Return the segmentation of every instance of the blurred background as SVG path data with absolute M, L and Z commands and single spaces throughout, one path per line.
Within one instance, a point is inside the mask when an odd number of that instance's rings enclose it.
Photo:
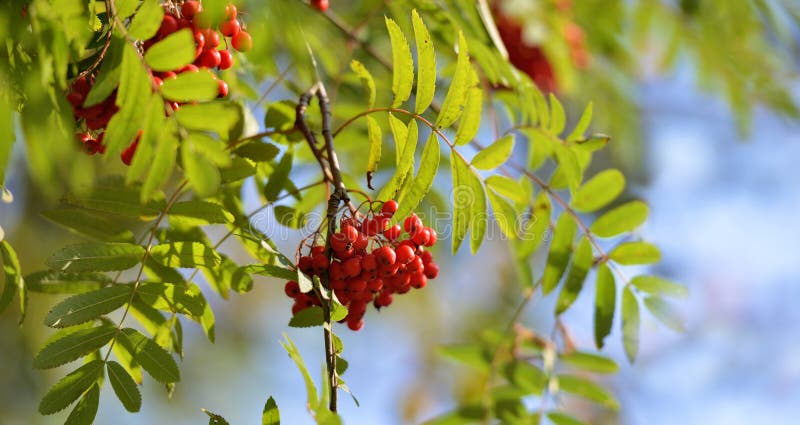
M 616 416 L 577 404 L 570 410 L 596 424 L 796 424 L 800 418 L 800 311 L 794 305 L 800 298 L 800 227 L 795 220 L 800 207 L 800 138 L 800 122 L 794 117 L 799 94 L 796 5 L 772 2 L 778 21 L 788 24 L 783 32 L 766 16 L 756 16 L 757 26 L 742 26 L 745 40 L 723 40 L 729 26 L 714 28 L 715 19 L 750 19 L 736 14 L 737 5 L 701 2 L 641 2 L 654 10 L 647 32 L 589 18 L 603 2 L 572 5 L 571 19 L 581 28 L 589 58 L 587 64 L 553 65 L 551 89 L 576 106 L 591 98 L 595 103 L 596 131 L 612 134 L 613 153 L 600 164 L 622 167 L 631 172 L 626 196 L 640 198 L 651 204 L 651 217 L 639 233 L 663 249 L 663 262 L 650 270 L 689 287 L 691 298 L 676 304 L 686 322 L 686 334 L 673 333 L 644 313 L 639 359 L 632 366 L 625 360 L 616 325 L 604 351 L 622 366 L 621 372 L 604 381 L 620 399 L 622 409 Z M 470 370 L 451 363 L 436 353 L 440 345 L 467 340 L 480 330 L 508 322 L 518 289 L 505 243 L 489 239 L 475 258 L 463 250 L 452 258 L 446 249 L 436 253 L 443 273 L 424 290 L 401 298 L 389 310 L 369 312 L 363 331 L 342 333 L 350 368 L 344 376 L 360 407 L 342 393 L 340 407 L 347 424 L 418 424 L 452 408 L 470 387 Z M 106 385 L 103 390 L 97 424 L 175 423 L 194 424 L 207 422 L 201 407 L 222 414 L 233 424 L 258 423 L 265 398 L 271 394 L 277 401 L 285 424 L 311 424 L 299 373 L 278 343 L 285 331 L 297 343 L 315 377 L 321 376 L 322 331 L 287 328 L 290 305 L 278 280 L 259 278 L 252 292 L 225 301 L 210 297 L 217 317 L 217 342 L 209 344 L 199 327 L 187 323 L 182 380 L 170 401 L 161 387 L 146 378 L 142 413 L 127 414 Z M 35 411 L 39 398 L 62 372 L 31 370 L 32 356 L 50 331 L 41 325 L 46 309 L 57 300 L 38 295 L 21 329 L 11 311 L 0 317 L 0 424 L 61 424 L 67 413 L 43 418 Z M 32 185 L 24 165 L 22 144 L 17 144 L 7 182 L 16 197 L 12 204 L 0 205 L 0 224 L 19 253 L 26 271 L 40 269 L 51 250 L 73 237 L 35 215 L 51 201 Z M 593 291 L 589 286 L 564 318 L 580 347 L 592 347 L 591 308 Z M 537 296 L 519 320 L 536 329 L 549 330 L 555 296 Z M 493 6 L 497 15 L 516 9 L 518 16 L 505 16 L 527 28 L 548 27 L 522 1 Z M 527 34 L 530 49 L 542 47 L 544 59 L 557 64 L 549 53 L 563 36 Z M 362 6 L 341 6 L 334 0 L 332 10 L 354 21 Z M 275 240 L 285 252 L 293 252 L 300 235 L 290 233 L 286 240 Z M 622 61 L 602 41 L 610 32 L 626 58 Z M 762 46 L 768 62 L 750 61 L 748 48 Z M 641 27 L 644 12 L 634 6 L 623 13 Z M 245 254 L 232 244 L 227 252 L 243 263 Z M 261 203 L 254 194 L 244 209 L 256 209 Z M 663 9 L 678 14 L 671 22 L 659 14 Z M 278 89 L 269 100 L 292 97 Z M 708 50 L 716 50 L 723 63 L 715 63 Z M 605 86 L 601 81 L 617 79 L 619 86 Z M 725 73 L 724 66 L 735 67 L 735 76 Z

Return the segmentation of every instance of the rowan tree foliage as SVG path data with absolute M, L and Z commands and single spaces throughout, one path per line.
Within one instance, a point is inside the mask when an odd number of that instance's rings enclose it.
M 4 202 L 12 203 L 15 186 L 3 180 L 15 149 L 34 186 L 59 202 L 38 214 L 75 234 L 75 240 L 63 246 L 42 245 L 50 253 L 44 270 L 34 270 L 3 235 L 16 229 L 0 229 L 0 255 L 5 273 L 0 312 L 15 304 L 22 323 L 28 304 L 42 302 L 41 294 L 63 295 L 50 309 L 43 324 L 54 331 L 31 360 L 35 369 L 60 368 L 63 378 L 41 397 L 40 414 L 47 415 L 71 408 L 66 423 L 93 423 L 102 386 L 110 386 L 125 410 L 139 412 L 144 401 L 139 386 L 148 378 L 163 384 L 170 395 L 181 383 L 184 326 L 199 326 L 212 344 L 215 338 L 215 316 L 208 299 L 249 293 L 257 275 L 275 278 L 293 301 L 272 315 L 292 327 L 319 327 L 326 352 L 303 354 L 325 363 L 325 377 L 316 382 L 287 332 L 282 345 L 301 372 L 309 413 L 320 424 L 347 422 L 336 411 L 347 382 L 347 351 L 337 333 L 357 331 L 379 317 L 373 313 L 433 284 L 451 284 L 433 259 L 468 250 L 480 259 L 486 235 L 506 241 L 519 291 L 504 328 L 485 327 L 477 338 L 441 347 L 441 355 L 472 368 L 481 390 L 430 423 L 583 423 L 581 412 L 569 412 L 560 400 L 578 396 L 613 412 L 620 407 L 612 391 L 596 381 L 598 375 L 615 373 L 619 366 L 601 351 L 608 344 L 621 345 L 632 363 L 638 352 L 641 316 L 648 313 L 675 331 L 684 328 L 672 304 L 689 293 L 664 277 L 629 270 L 660 261 L 660 251 L 636 230 L 648 219 L 648 203 L 626 195 L 626 175 L 617 168 L 598 167 L 594 157 L 616 143 L 613 130 L 622 128 L 621 144 L 630 144 L 637 127 L 625 89 L 633 80 L 635 58 L 626 35 L 643 44 L 662 26 L 671 36 L 654 63 L 673 64 L 683 53 L 706 65 L 699 80 L 724 93 L 743 120 L 756 100 L 794 116 L 798 110 L 773 77 L 787 70 L 783 61 L 766 60 L 758 69 L 738 67 L 778 51 L 764 37 L 775 16 L 796 17 L 796 10 L 777 2 L 711 4 L 701 1 L 588 2 L 442 1 L 354 2 L 302 1 L 232 2 L 217 0 L 11 0 L 0 7 L 0 34 L 7 44 L 0 57 L 0 176 Z M 278 225 L 306 236 L 295 252 L 284 252 L 250 219 L 271 208 Z M 533 297 L 555 298 L 553 332 L 535 332 L 522 315 Z M 592 323 L 565 323 L 560 317 L 589 288 L 594 307 Z M 576 344 L 567 326 L 594 328 L 594 345 Z M 278 404 L 270 396 L 263 409 L 263 424 L 279 424 Z M 237 262 L 221 247 L 234 240 L 251 256 L 248 262 Z M 247 187 L 256 187 L 260 208 L 246 210 Z M 629 155 L 617 155 L 619 168 L 632 169 Z M 612 131 L 607 135 L 591 122 L 595 115 Z M 620 327 L 621 341 L 607 340 L 613 326 Z M 226 423 L 224 416 L 207 411 L 211 423 Z M 537 395 L 535 408 L 525 401 Z

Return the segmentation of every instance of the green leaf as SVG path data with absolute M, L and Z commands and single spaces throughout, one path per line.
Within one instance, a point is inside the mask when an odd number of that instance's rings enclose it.
M 107 158 L 114 156 L 132 143 L 144 120 L 149 101 L 152 96 L 151 77 L 143 65 L 136 49 L 127 42 L 122 49 L 123 56 L 121 66 L 120 82 L 115 103 L 120 109 L 110 118 L 105 131 L 104 142 L 106 146 Z
M 55 271 L 39 271 L 31 274 L 25 277 L 26 288 L 32 292 L 52 294 L 75 294 L 89 292 L 96 290 L 109 285 L 112 281 L 108 276 L 102 273 L 66 273 Z
M 570 134 L 566 138 L 567 141 L 573 142 L 582 139 L 584 133 L 587 129 L 591 122 L 593 113 L 593 103 L 589 102 L 582 114 L 578 122 Z
M 96 319 L 121 307 L 130 299 L 132 287 L 128 285 L 116 285 L 70 297 L 53 307 L 47 315 L 44 321 L 45 325 L 51 327 L 62 328 L 87 322 Z
M 178 69 L 193 62 L 195 58 L 196 48 L 194 38 L 191 30 L 187 28 L 175 32 L 166 37 L 149 48 L 145 54 L 144 58 L 148 65 L 155 71 L 170 71 Z
M 33 362 L 33 367 L 39 369 L 47 369 L 56 367 L 71 362 L 89 354 L 99 349 L 108 343 L 117 332 L 117 328 L 107 323 L 100 326 L 80 330 L 68 333 L 60 338 L 50 342 L 39 351 L 36 355 Z
M 390 129 L 392 133 L 395 145 L 396 163 L 399 166 L 408 134 L 408 127 L 398 118 L 389 112 L 388 118 Z
M 495 221 L 503 234 L 508 238 L 513 240 L 517 238 L 516 231 L 516 222 L 517 214 L 512 205 L 493 191 L 489 190 L 487 193 L 492 208 Z
M 265 198 L 269 201 L 275 201 L 282 190 L 284 189 L 290 173 L 292 169 L 293 157 L 291 153 L 287 152 L 283 156 L 281 160 L 274 169 L 263 191 Z
M 263 141 L 255 140 L 238 145 L 233 152 L 237 155 L 255 162 L 268 162 L 274 159 L 280 151 L 278 147 L 271 143 Z
M 575 301 L 583 288 L 584 283 L 589 270 L 593 262 L 592 248 L 588 238 L 583 237 L 579 243 L 574 255 L 563 287 L 560 293 L 556 306 L 556 315 L 559 315 L 566 311 Z
M 468 51 L 468 44 L 462 32 L 459 32 L 458 51 L 458 55 L 455 72 L 446 96 L 436 120 L 435 125 L 440 128 L 446 128 L 452 125 L 459 117 L 466 101 L 467 93 L 472 84 L 473 72 L 470 62 Z
M 109 380 L 114 391 L 120 401 L 126 410 L 130 412 L 139 412 L 142 400 L 140 392 L 135 381 L 122 365 L 114 361 L 107 362 L 107 371 Z
M 66 408 L 76 400 L 98 380 L 102 376 L 104 363 L 98 359 L 85 364 L 62 379 L 51 388 L 43 398 L 40 403 L 38 409 L 41 414 L 48 415 L 56 413 Z
M 622 297 L 622 321 L 623 343 L 626 355 L 631 363 L 636 359 L 639 347 L 639 338 L 640 316 L 638 301 L 629 286 L 625 286 Z
M 458 155 L 456 150 L 451 150 L 450 161 L 453 186 L 453 223 L 452 245 L 451 249 L 453 254 L 457 252 L 469 229 L 470 219 L 469 211 L 474 200 L 475 194 L 471 191 L 467 181 L 470 170 L 465 161 Z
M 381 190 L 377 199 L 394 199 L 401 187 L 408 173 L 414 167 L 414 155 L 418 141 L 418 127 L 416 121 L 412 120 L 409 124 L 407 138 L 405 141 L 399 163 L 391 179 Z
M 202 316 L 207 303 L 202 293 L 196 286 L 190 286 L 178 285 L 161 282 L 146 282 L 141 284 L 137 290 L 137 295 L 142 301 L 156 309 L 180 313 L 185 315 L 198 317 Z
M 165 80 L 160 88 L 162 95 L 167 99 L 179 102 L 204 101 L 209 101 L 217 98 L 219 88 L 216 76 L 208 70 L 202 69 L 195 72 L 184 72 L 179 74 L 174 78 L 169 78 Z
M 548 235 L 548 230 L 552 213 L 552 205 L 549 197 L 546 192 L 541 192 L 538 196 L 533 206 L 533 215 L 524 225 L 518 244 L 517 259 L 526 259 L 538 248 Z
M 147 40 L 154 36 L 160 27 L 164 14 L 164 10 L 158 0 L 145 0 L 135 15 L 127 31 L 128 36 L 138 40 Z
M 662 278 L 656 276 L 640 275 L 631 279 L 630 283 L 639 290 L 651 295 L 662 296 L 667 296 L 679 298 L 687 298 L 689 293 L 687 288 Z
M 87 236 L 93 239 L 103 241 L 110 241 L 133 242 L 134 238 L 133 233 L 122 224 L 108 219 L 85 209 L 68 206 L 64 206 L 45 211 L 40 214 L 50 221 L 78 234 Z
M 412 9 L 412 21 L 415 37 L 418 67 L 415 112 L 420 115 L 426 110 L 431 103 L 435 95 L 436 73 L 436 65 L 434 47 L 429 31 L 420 17 L 416 9 Z
M 20 319 L 20 324 L 24 318 L 25 312 L 25 293 L 26 289 L 25 282 L 21 273 L 21 268 L 15 251 L 7 241 L 0 241 L 0 259 L 2 261 L 5 278 L 5 284 L 3 292 L 0 296 L 0 314 L 9 306 L 15 295 L 19 290 L 20 296 L 20 305 L 22 317 Z
M 613 169 L 609 169 L 601 172 L 590 179 L 574 193 L 571 203 L 574 209 L 583 212 L 593 212 L 607 205 L 619 196 L 623 191 L 625 187 L 625 180 L 624 176 L 619 170 Z
M 514 138 L 512 134 L 509 134 L 499 139 L 479 152 L 472 160 L 472 166 L 479 169 L 486 170 L 490 170 L 495 168 L 504 163 L 510 156 L 512 152 L 514 144 Z
M 112 36 L 111 43 L 104 58 L 101 63 L 100 69 L 92 86 L 82 106 L 86 108 L 96 105 L 108 98 L 119 85 L 120 81 L 122 54 L 126 40 L 120 37 Z
M 553 235 L 542 279 L 542 290 L 545 295 L 552 291 L 559 283 L 569 262 L 571 254 L 573 240 L 577 231 L 576 223 L 572 216 L 566 213 L 562 213 L 557 222 Z
M 195 226 L 218 223 L 231 223 L 234 219 L 233 215 L 220 205 L 215 203 L 195 200 L 181 202 L 175 203 L 169 210 L 170 219 L 180 217 L 181 221 L 189 225 Z
M 160 135 L 155 151 L 152 162 L 149 167 L 149 172 L 142 187 L 141 194 L 141 200 L 147 200 L 152 199 L 158 192 L 159 188 L 163 186 L 172 174 L 175 167 L 177 153 L 179 142 L 176 136 L 177 124 L 176 119 L 170 119 L 166 121 L 166 127 Z M 136 154 L 132 166 L 136 166 Z
M 432 187 L 440 162 L 440 149 L 439 140 L 436 134 L 432 132 L 426 143 L 421 157 L 419 170 L 413 180 L 412 184 L 408 190 L 403 192 L 402 197 L 398 199 L 399 207 L 393 219 L 393 224 L 407 216 L 416 208 Z
M 375 83 L 373 77 L 362 63 L 355 59 L 351 61 L 350 68 L 357 75 L 368 95 L 368 106 L 371 110 L 375 105 L 376 97 L 376 92 Z
M 612 359 L 595 354 L 585 352 L 575 351 L 560 357 L 560 361 L 580 370 L 606 374 L 616 373 L 619 369 L 618 366 Z
M 585 423 L 571 416 L 561 412 L 550 412 L 546 414 L 548 418 L 554 425 L 585 425 Z
M 100 392 L 99 388 L 99 384 L 94 384 L 89 390 L 85 392 L 80 400 L 65 421 L 65 425 L 90 425 L 94 422 L 99 406 L 99 396 Z
M 505 375 L 510 382 L 516 387 L 524 391 L 528 394 L 542 395 L 547 382 L 547 378 L 544 372 L 536 366 L 529 363 L 515 361 L 508 363 L 504 371 Z
M 576 154 L 571 150 L 559 142 L 555 142 L 552 144 L 558 163 L 558 167 L 557 172 L 552 176 L 557 176 L 559 172 L 562 173 L 571 191 L 575 191 L 580 186 L 582 179 L 582 170 Z
M 409 98 L 414 82 L 414 66 L 410 48 L 404 34 L 395 21 L 385 16 L 385 22 L 389 33 L 392 52 L 393 73 L 392 86 L 392 91 L 395 96 L 391 107 L 398 107 Z
M 661 257 L 660 250 L 654 245 L 644 242 L 623 242 L 613 249 L 609 255 L 610 258 L 620 264 L 627 265 L 651 264 L 660 261 Z
M 297 280 L 297 271 L 276 265 L 264 264 L 257 264 L 255 265 L 249 265 L 244 267 L 245 272 L 249 273 L 253 273 L 261 275 L 275 277 L 286 280 Z
M 316 387 L 311 377 L 297 348 L 288 335 L 284 333 L 285 342 L 281 340 L 281 344 L 295 363 L 302 375 L 305 383 L 307 394 L 307 405 L 312 410 L 316 410 L 318 404 L 318 400 Z
M 209 411 L 205 409 L 202 409 L 203 412 L 207 414 L 208 417 L 209 415 L 209 420 L 208 424 L 211 425 L 230 425 L 228 421 L 222 416 L 218 414 Z
M 525 193 L 520 184 L 515 180 L 509 177 L 501 175 L 490 175 L 485 181 L 486 185 L 498 194 L 504 196 L 517 203 L 526 203 L 531 202 L 525 197 Z
M 313 283 L 311 279 L 307 276 L 298 268 L 296 271 L 296 277 L 297 277 L 296 281 L 298 282 L 299 288 L 302 293 L 308 293 L 313 291 Z
M 549 125 L 548 130 L 551 134 L 556 135 L 560 134 L 564 130 L 566 118 L 565 117 L 565 113 L 562 105 L 558 99 L 554 94 L 550 93 L 549 97 L 551 109 L 551 113 Z
M 601 386 L 589 380 L 579 377 L 571 375 L 558 375 L 559 389 L 570 394 L 576 395 L 599 404 L 615 411 L 619 409 L 619 405 L 614 396 Z
M 152 201 L 140 202 L 141 192 L 137 187 L 127 187 L 121 179 L 109 179 L 95 183 L 90 191 L 76 195 L 67 195 L 66 199 L 67 203 L 76 205 L 91 210 L 126 216 L 139 217 L 156 217 L 166 206 L 162 193 L 156 191 L 157 187 L 151 191 L 153 196 L 148 197 Z
M 266 128 L 271 128 L 277 131 L 288 131 L 295 127 L 296 113 L 296 105 L 294 101 L 288 100 L 281 100 L 283 101 L 274 102 L 268 105 L 264 120 Z
M 47 261 L 47 265 L 54 270 L 70 272 L 97 271 L 115 271 L 128 269 L 140 262 L 146 250 L 140 245 L 125 243 L 83 243 L 85 244 L 68 245 L 52 255 Z
M 454 141 L 454 145 L 464 145 L 470 142 L 476 135 L 480 127 L 480 123 L 483 99 L 483 91 L 477 87 L 473 87 L 468 90 L 462 116 L 460 120 Z
M 324 325 L 324 317 L 322 308 L 318 306 L 311 306 L 300 311 L 291 318 L 288 326 L 300 328 L 320 326 Z
M 594 134 L 587 138 L 583 138 L 573 141 L 573 146 L 577 152 L 578 151 L 589 153 L 596 151 L 603 148 L 607 145 L 610 140 L 609 136 L 602 134 Z
M 437 352 L 444 357 L 459 363 L 481 370 L 489 370 L 490 364 L 490 359 L 481 347 L 476 345 L 458 344 L 439 347 Z
M 189 138 L 181 146 L 181 154 L 183 166 L 188 180 L 197 193 L 201 197 L 207 197 L 215 194 L 218 190 L 221 183 L 221 176 L 218 169 L 206 158 L 197 152 L 196 147 Z
M 367 121 L 368 137 L 370 144 L 370 148 L 368 156 L 367 167 L 366 171 L 367 177 L 368 187 L 372 187 L 371 181 L 372 179 L 372 175 L 377 169 L 381 157 L 382 141 L 382 136 L 380 127 L 375 119 L 371 116 L 367 116 Z
M 591 225 L 590 230 L 596 235 L 600 237 L 613 237 L 633 230 L 643 224 L 647 217 L 649 212 L 649 207 L 644 202 L 636 200 L 619 206 L 607 212 L 601 216 Z
M 202 267 L 214 267 L 218 265 L 221 260 L 219 255 L 211 248 L 200 242 L 172 242 L 153 246 L 150 253 L 151 257 L 157 262 L 169 267 L 187 267 L 191 268 Z
M 479 176 L 473 170 L 468 168 L 466 171 L 466 182 L 472 197 L 469 208 L 470 250 L 473 255 L 477 252 L 484 239 L 485 233 L 488 223 L 488 213 L 485 190 Z
M 227 183 L 239 181 L 256 174 L 256 167 L 248 160 L 241 158 L 234 157 L 231 161 L 231 166 L 220 168 L 221 179 L 222 183 Z
M 200 131 L 209 131 L 214 132 L 224 139 L 228 139 L 229 134 L 243 119 L 241 110 L 238 106 L 230 102 L 222 102 L 219 101 L 196 104 L 191 104 L 183 105 L 175 114 L 177 120 L 180 125 L 189 129 Z
M 273 397 L 269 397 L 265 404 L 262 414 L 262 425 L 280 425 L 280 415 L 278 407 Z
M 681 318 L 671 305 L 661 298 L 654 296 L 649 296 L 644 298 L 644 304 L 651 314 L 662 323 L 671 329 L 677 332 L 685 332 L 685 326 Z
M 126 328 L 120 337 L 118 342 L 125 344 L 136 360 L 148 374 L 159 382 L 167 384 L 180 381 L 180 373 L 177 365 L 173 357 L 155 342 L 134 329 Z
M 597 271 L 596 290 L 594 312 L 594 334 L 595 344 L 598 349 L 604 347 L 604 339 L 610 334 L 613 322 L 615 312 L 616 296 L 616 285 L 614 276 L 609 268 L 607 264 L 600 264 Z

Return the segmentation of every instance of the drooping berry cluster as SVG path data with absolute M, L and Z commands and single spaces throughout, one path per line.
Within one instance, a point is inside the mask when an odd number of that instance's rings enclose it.
M 398 207 L 398 203 L 392 199 L 383 203 L 370 203 L 367 214 L 355 213 L 345 214 L 338 218 L 338 230 L 329 240 L 330 251 L 323 245 L 316 245 L 313 239 L 310 248 L 306 254 L 299 256 L 297 267 L 304 273 L 311 276 L 317 276 L 333 290 L 338 300 L 348 308 L 348 315 L 342 320 L 353 331 L 361 329 L 364 324 L 363 318 L 370 302 L 377 309 L 388 306 L 392 303 L 394 294 L 405 294 L 412 288 L 420 289 L 426 286 L 428 279 L 436 279 L 440 269 L 433 259 L 431 252 L 425 249 L 437 244 L 437 234 L 434 229 L 424 226 L 420 218 L 415 214 L 406 217 L 402 224 L 389 225 Z M 290 281 L 285 284 L 285 293 L 295 301 L 291 312 L 295 314 L 309 307 L 322 304 L 315 292 L 301 293 L 298 282 Z M 301 249 L 309 248 L 307 245 L 301 245 Z
M 230 68 L 233 63 L 233 57 L 228 48 L 226 37 L 230 38 L 230 45 L 237 51 L 246 52 L 252 48 L 252 38 L 242 27 L 237 18 L 237 8 L 232 3 L 226 6 L 226 19 L 216 29 L 212 28 L 199 1 L 189 0 L 184 2 L 178 7 L 171 2 L 164 5 L 166 10 L 159 29 L 155 35 L 141 44 L 141 48 L 144 53 L 156 43 L 178 30 L 189 28 L 194 36 L 196 53 L 194 62 L 174 71 L 150 72 L 151 84 L 154 91 L 158 89 L 166 79 L 176 78 L 178 74 L 189 72 L 198 72 L 200 68 L 224 70 Z M 117 89 L 113 91 L 108 98 L 97 104 L 89 107 L 83 106 L 94 83 L 94 77 L 90 75 L 78 78 L 73 83 L 67 98 L 73 109 L 73 113 L 79 127 L 83 130 L 77 134 L 77 138 L 87 153 L 92 155 L 106 152 L 103 144 L 104 130 L 110 120 L 119 109 L 116 103 Z M 130 165 L 142 133 L 140 130 L 133 141 L 121 154 L 121 159 L 126 165 Z M 228 96 L 229 88 L 225 81 L 218 77 L 218 97 L 222 98 Z M 168 114 L 179 109 L 182 104 L 174 101 L 166 101 L 164 113 Z

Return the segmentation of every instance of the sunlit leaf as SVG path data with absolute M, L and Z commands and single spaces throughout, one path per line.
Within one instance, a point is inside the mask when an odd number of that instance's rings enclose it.
M 428 30 L 424 23 L 415 9 L 412 12 L 412 21 L 415 37 L 418 66 L 415 112 L 421 114 L 427 109 L 433 99 L 435 94 L 436 74 L 436 65 L 434 48 L 432 40 Z
M 561 356 L 558 360 L 580 370 L 606 374 L 615 373 L 619 370 L 618 366 L 612 359 L 595 354 L 585 352 L 575 351 Z
M 216 76 L 208 70 L 202 69 L 195 72 L 184 72 L 179 74 L 174 78 L 169 78 L 164 81 L 160 88 L 164 98 L 179 102 L 202 101 L 207 101 L 215 99 L 218 94 L 218 84 Z
M 571 203 L 574 209 L 583 212 L 593 212 L 607 205 L 619 196 L 623 191 L 625 187 L 625 179 L 623 174 L 619 171 L 615 169 L 609 169 L 601 172 L 590 179 L 574 193 Z
M 31 274 L 25 277 L 26 288 L 31 292 L 55 294 L 76 294 L 88 292 L 102 288 L 110 284 L 111 280 L 106 274 L 100 273 L 67 273 L 55 271 L 40 271 Z
M 357 60 L 352 60 L 350 66 L 352 71 L 357 75 L 368 95 L 368 107 L 373 109 L 376 99 L 376 89 L 374 80 L 372 76 L 363 64 Z
M 482 370 L 489 370 L 490 360 L 481 347 L 476 345 L 465 345 L 450 345 L 441 347 L 437 350 L 439 354 L 447 358 L 466 365 Z
M 50 342 L 41 349 L 36 355 L 33 362 L 33 367 L 39 369 L 46 369 L 53 368 L 78 359 L 91 353 L 107 344 L 117 332 L 117 328 L 107 323 L 100 326 L 84 329 L 66 334 L 61 338 Z
M 595 402 L 612 410 L 619 410 L 619 404 L 611 393 L 599 385 L 589 380 L 577 376 L 569 375 L 558 375 L 559 389 L 563 391 L 589 400 Z
M 283 334 L 285 341 L 281 341 L 281 344 L 295 363 L 302 375 L 305 383 L 307 394 L 307 404 L 313 411 L 318 405 L 317 391 L 316 387 L 311 377 L 297 348 L 291 339 L 285 333 Z
M 641 225 L 647 219 L 649 208 L 644 202 L 636 200 L 619 206 L 609 211 L 602 215 L 591 225 L 590 230 L 596 235 L 602 237 L 612 237 L 633 230 Z
M 600 264 L 597 270 L 596 289 L 594 308 L 594 338 L 596 347 L 599 349 L 604 346 L 604 339 L 610 334 L 613 323 L 616 305 L 616 285 L 614 276 L 609 268 L 607 264 Z
M 95 384 L 87 391 L 83 395 L 80 400 L 65 421 L 65 425 L 90 425 L 94 422 L 99 406 L 99 396 L 100 392 L 99 388 L 99 384 Z
M 679 298 L 688 298 L 689 292 L 687 288 L 662 278 L 656 276 L 640 275 L 632 278 L 630 283 L 639 290 L 648 294 L 658 296 L 667 296 Z
M 269 397 L 265 404 L 262 414 L 262 425 L 280 425 L 280 415 L 278 407 L 273 397 Z
M 582 138 L 584 133 L 587 129 L 590 124 L 592 119 L 593 109 L 593 103 L 589 102 L 582 114 L 578 122 L 570 134 L 566 138 L 567 141 L 574 141 L 578 140 Z
M 301 328 L 309 327 L 322 326 L 324 322 L 323 309 L 318 306 L 313 306 L 304 309 L 293 315 L 289 322 L 289 326 Z
M 622 300 L 622 323 L 623 343 L 626 355 L 630 362 L 634 361 L 638 353 L 639 345 L 640 314 L 638 301 L 630 288 L 626 286 L 623 291 Z
M 395 199 L 396 196 L 407 175 L 414 165 L 414 155 L 418 141 L 418 125 L 414 119 L 408 124 L 408 130 L 399 163 L 391 179 L 381 190 L 377 199 Z
M 504 163 L 511 155 L 514 145 L 514 138 L 512 134 L 509 134 L 499 139 L 490 145 L 479 151 L 472 161 L 472 166 L 479 169 L 486 170 L 490 170 L 495 168 Z
M 446 128 L 452 125 L 460 116 L 464 105 L 466 101 L 467 93 L 472 83 L 472 70 L 469 58 L 467 41 L 463 34 L 459 31 L 458 46 L 458 55 L 455 72 L 446 96 L 436 120 L 435 125 L 440 128 Z
M 392 84 L 392 91 L 394 95 L 392 107 L 398 107 L 409 98 L 414 82 L 414 66 L 409 45 L 402 31 L 395 21 L 390 18 L 386 17 L 385 21 L 389 33 L 392 50 L 393 75 Z
M 644 298 L 643 302 L 652 315 L 662 323 L 671 329 L 677 332 L 685 332 L 685 326 L 683 320 L 671 305 L 663 299 L 656 296 L 649 296 Z
M 370 143 L 370 147 L 367 162 L 367 170 L 366 168 L 368 187 L 372 187 L 371 181 L 373 173 L 377 170 L 378 164 L 380 162 L 382 146 L 382 135 L 380 127 L 376 120 L 370 116 L 366 116 L 367 120 L 368 138 Z
M 61 302 L 52 308 L 45 318 L 44 322 L 46 326 L 61 328 L 79 324 L 96 319 L 121 307 L 130 299 L 132 288 L 128 285 L 116 285 L 73 296 Z
M 160 27 L 164 13 L 164 9 L 158 0 L 145 0 L 139 8 L 131 22 L 127 31 L 129 36 L 138 40 L 146 40 L 154 36 Z
M 586 277 L 593 261 L 592 248 L 588 238 L 584 237 L 580 241 L 572 259 L 565 283 L 559 295 L 556 306 L 556 315 L 560 315 L 570 307 L 577 298 L 583 288 Z
M 487 186 L 500 195 L 504 196 L 518 203 L 529 203 L 531 200 L 525 198 L 525 192 L 522 188 L 519 182 L 509 177 L 495 174 L 486 178 L 485 182 Z
M 551 109 L 551 113 L 549 125 L 548 129 L 551 134 L 556 135 L 560 134 L 564 129 L 566 120 L 565 117 L 565 113 L 562 104 L 554 94 L 550 93 L 549 97 Z
M 440 160 L 440 148 L 438 136 L 432 132 L 425 145 L 420 162 L 419 170 L 408 190 L 403 192 L 402 198 L 398 199 L 399 204 L 398 211 L 394 214 L 393 222 L 397 222 L 401 220 L 416 208 L 431 188 L 439 166 Z
M 145 54 L 144 58 L 148 65 L 155 71 L 172 71 L 180 68 L 193 62 L 195 58 L 196 48 L 193 35 L 191 29 L 181 29 L 169 35 L 149 48 Z
M 503 234 L 510 239 L 517 239 L 516 230 L 516 212 L 511 204 L 503 198 L 499 196 L 493 191 L 489 190 L 487 193 L 492 208 L 495 221 Z
M 566 213 L 562 213 L 558 220 L 555 228 L 542 279 L 542 289 L 545 295 L 555 288 L 560 280 L 569 262 L 572 251 L 572 245 L 577 229 L 574 218 Z
M 644 242 L 623 242 L 613 249 L 609 255 L 610 258 L 618 263 L 626 265 L 651 264 L 660 261 L 661 257 L 660 250 L 654 245 Z
M 562 412 L 547 412 L 547 418 L 555 425 L 586 425 L 585 423 L 573 417 Z

